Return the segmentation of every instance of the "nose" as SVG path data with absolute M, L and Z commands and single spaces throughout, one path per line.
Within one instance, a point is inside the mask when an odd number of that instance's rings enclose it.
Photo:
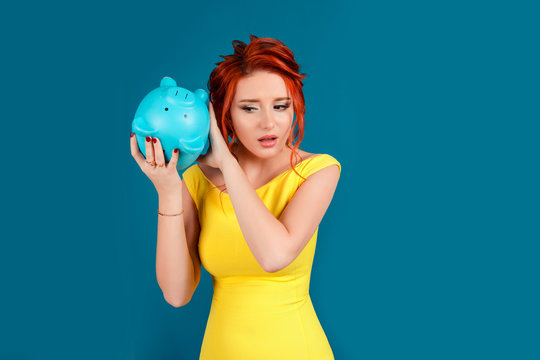
M 271 108 L 269 111 L 267 108 L 267 110 L 263 112 L 263 117 L 262 115 L 261 123 L 262 127 L 266 129 L 270 129 L 274 128 L 275 124 L 274 114 Z

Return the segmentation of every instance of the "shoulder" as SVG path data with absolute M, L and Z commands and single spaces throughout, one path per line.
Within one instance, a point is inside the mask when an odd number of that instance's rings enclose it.
M 304 161 L 320 154 L 312 153 L 307 152 L 302 150 L 297 150 L 296 153 L 300 156 L 300 160 L 298 161 Z
M 217 182 L 222 175 L 220 169 L 218 168 L 214 168 L 210 166 L 200 163 L 199 163 L 195 165 L 197 166 L 200 173 L 207 179 L 211 182 L 213 183 Z
M 307 178 L 317 173 L 317 174 L 321 174 L 316 177 L 323 177 L 339 179 L 341 172 L 341 164 L 334 156 L 324 153 L 312 155 L 305 160 L 300 168 L 300 171 L 303 177 Z
M 187 186 L 193 188 L 202 187 L 206 186 L 208 182 L 216 176 L 212 172 L 212 167 L 208 166 L 198 163 L 194 163 L 184 170 L 181 176 Z
M 182 171 L 182 178 L 186 179 L 186 181 L 194 180 L 201 177 L 202 174 L 199 167 L 197 163 L 194 163 Z

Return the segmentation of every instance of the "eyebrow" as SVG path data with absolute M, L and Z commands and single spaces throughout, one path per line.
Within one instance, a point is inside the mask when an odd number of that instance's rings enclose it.
M 244 102 L 259 102 L 259 99 L 242 99 L 244 100 L 240 100 L 239 103 Z M 290 100 L 290 98 L 288 97 L 281 97 L 273 99 L 277 101 L 282 100 Z

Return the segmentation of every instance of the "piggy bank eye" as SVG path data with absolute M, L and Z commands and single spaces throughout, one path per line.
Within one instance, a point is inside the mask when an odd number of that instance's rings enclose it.
M 168 108 L 166 106 L 165 111 L 168 111 Z

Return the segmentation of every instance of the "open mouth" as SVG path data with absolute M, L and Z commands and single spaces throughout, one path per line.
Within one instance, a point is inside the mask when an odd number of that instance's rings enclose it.
M 275 137 L 271 138 L 267 138 L 260 140 L 259 141 L 262 147 L 269 148 L 274 147 L 277 143 L 277 138 Z

